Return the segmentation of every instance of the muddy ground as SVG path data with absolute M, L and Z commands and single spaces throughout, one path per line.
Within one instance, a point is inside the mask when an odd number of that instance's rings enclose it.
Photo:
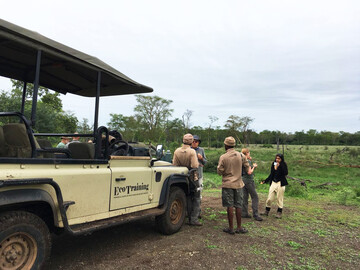
M 268 218 L 261 222 L 250 219 L 243 219 L 244 226 L 250 231 L 246 235 L 230 235 L 222 232 L 223 228 L 227 226 L 226 213 L 221 205 L 220 192 L 204 192 L 202 207 L 204 227 L 193 227 L 185 224 L 179 233 L 168 236 L 162 235 L 156 231 L 154 220 L 150 219 L 143 220 L 96 232 L 89 235 L 77 237 L 65 236 L 54 236 L 51 258 L 47 268 L 52 270 L 59 269 L 73 270 L 84 269 L 90 270 L 107 269 L 360 269 L 360 209 L 356 207 L 335 205 L 324 202 L 309 202 L 305 200 L 286 198 L 283 216 L 281 220 L 276 219 L 274 209 Z M 260 194 L 262 210 L 266 194 Z

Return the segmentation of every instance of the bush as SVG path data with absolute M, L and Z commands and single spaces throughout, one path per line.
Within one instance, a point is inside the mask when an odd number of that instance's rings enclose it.
M 348 201 L 356 198 L 356 194 L 355 191 L 348 187 L 347 187 L 340 190 L 337 193 L 336 191 L 335 197 L 338 203 L 342 205 L 347 205 Z
M 206 152 L 207 163 L 204 167 L 204 172 L 209 172 L 216 173 L 217 171 L 217 167 L 219 159 L 220 156 L 226 152 L 223 150 L 217 150 L 215 151 L 210 151 Z
M 261 146 L 259 147 L 266 148 L 273 148 L 273 145 L 271 144 L 264 144 Z
M 296 182 L 291 182 L 286 188 L 286 195 L 293 197 L 301 197 L 305 198 L 308 196 L 308 192 L 306 188 L 307 187 L 302 186 L 300 183 Z

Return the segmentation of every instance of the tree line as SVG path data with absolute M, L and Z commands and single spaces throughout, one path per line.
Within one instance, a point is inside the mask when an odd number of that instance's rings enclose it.
M 209 120 L 207 126 L 193 126 L 191 122 L 193 111 L 186 109 L 181 118 L 171 118 L 174 110 L 170 108 L 173 101 L 156 96 L 136 95 L 136 104 L 133 115 L 128 116 L 114 113 L 110 114 L 110 120 L 107 124 L 109 130 L 117 130 L 122 134 L 125 140 L 132 141 L 137 141 L 154 144 L 161 143 L 172 149 L 180 145 L 184 133 L 198 134 L 201 138 L 203 147 L 222 147 L 224 138 L 232 135 L 241 145 L 254 144 L 269 145 L 273 144 L 308 145 L 360 145 L 360 131 L 353 133 L 343 132 L 317 131 L 313 129 L 306 131 L 302 130 L 292 133 L 266 130 L 259 132 L 252 130 L 250 126 L 254 119 L 248 116 L 230 115 L 222 125 L 218 121 L 218 117 L 211 115 L 207 116 Z M 59 93 L 51 91 L 45 88 L 40 88 L 37 115 L 37 123 L 35 127 L 36 132 L 72 133 L 76 131 L 80 133 L 92 133 L 93 128 L 87 119 L 79 120 L 73 113 L 64 111 Z M 0 111 L 19 111 L 22 97 L 23 82 L 11 80 L 13 85 L 11 92 L 0 91 Z M 25 106 L 25 116 L 30 118 L 33 86 L 28 83 Z

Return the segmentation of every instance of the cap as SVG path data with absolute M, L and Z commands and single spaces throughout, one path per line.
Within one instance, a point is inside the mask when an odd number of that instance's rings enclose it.
M 197 135 L 193 135 L 193 140 L 195 141 L 199 141 L 199 145 L 201 142 L 201 140 L 199 136 Z
M 225 138 L 224 143 L 225 145 L 230 146 L 235 146 L 236 142 L 234 138 L 232 136 L 228 136 L 230 137 Z
M 186 133 L 183 137 L 183 143 L 186 144 L 191 144 L 193 141 L 193 135 L 188 133 L 187 135 Z

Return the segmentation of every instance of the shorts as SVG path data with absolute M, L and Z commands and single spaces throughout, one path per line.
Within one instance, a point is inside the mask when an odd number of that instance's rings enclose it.
M 242 207 L 243 195 L 242 188 L 236 189 L 226 188 L 222 188 L 222 203 L 223 207 L 233 207 L 240 208 Z

